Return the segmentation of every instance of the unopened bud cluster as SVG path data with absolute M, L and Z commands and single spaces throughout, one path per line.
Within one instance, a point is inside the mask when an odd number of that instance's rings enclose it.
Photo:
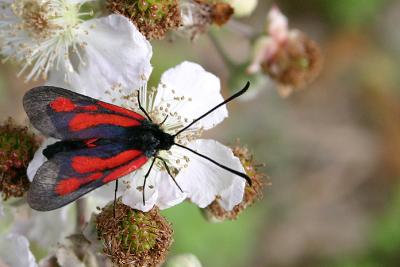
M 96 225 L 98 236 L 104 243 L 104 252 L 111 260 L 115 264 L 119 266 L 149 266 L 147 267 L 157 266 L 164 262 L 169 248 L 172 243 L 172 229 L 169 223 L 159 214 L 159 210 L 155 208 L 148 212 L 144 212 L 132 209 L 118 201 L 115 208 L 115 217 L 113 204 L 107 205 L 97 217 L 96 221 Z
M 181 19 L 179 5 L 179 0 L 107 0 L 107 8 L 112 12 L 120 14 L 126 17 L 132 21 L 143 35 L 148 39 L 162 39 L 170 29 L 178 28 L 181 24 Z
M 26 127 L 17 126 L 11 119 L 9 119 L 0 126 L 0 191 L 4 200 L 5 200 L 11 197 L 22 197 L 29 187 L 29 181 L 26 175 L 26 169 L 30 161 L 33 157 L 35 150 L 39 147 L 34 135 L 30 133 Z

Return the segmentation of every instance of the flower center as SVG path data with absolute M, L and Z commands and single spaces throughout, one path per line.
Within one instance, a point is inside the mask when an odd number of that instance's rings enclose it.
M 161 129 L 165 132 L 172 135 L 190 123 L 190 120 L 183 114 L 179 112 L 179 108 L 183 106 L 191 105 L 192 98 L 186 96 L 180 95 L 166 85 L 160 84 L 158 89 L 154 87 L 148 88 L 144 85 L 139 91 L 141 104 L 152 119 L 153 123 L 161 125 Z M 190 160 L 187 156 L 182 154 L 180 149 L 173 145 L 169 150 L 163 150 L 159 151 L 158 155 L 165 160 L 173 173 L 176 174 L 182 169 L 187 167 Z M 114 103 L 118 99 L 122 106 L 135 112 L 142 113 L 138 108 L 137 91 L 133 90 L 131 94 L 127 95 L 122 94 L 122 85 L 118 84 L 111 87 L 111 90 L 108 90 L 104 93 L 110 97 Z M 195 126 L 175 137 L 175 142 L 186 146 L 192 141 L 199 138 L 203 132 L 202 128 Z M 155 165 L 159 170 L 164 170 L 165 167 L 161 161 L 157 161 Z
M 49 13 L 49 6 L 48 2 L 41 4 L 35 0 L 29 1 L 20 0 L 20 1 L 17 0 L 13 6 L 14 14 L 22 19 L 22 27 L 28 31 L 32 36 L 39 38 L 45 37 L 48 33 L 50 29 L 50 24 L 48 15 Z
M 47 1 L 41 2 L 37 0 L 18 0 L 12 5 L 12 9 L 15 15 L 21 19 L 21 24 L 17 25 L 17 29 L 22 30 L 22 29 L 26 30 L 31 37 L 39 39 L 49 38 L 58 31 L 71 29 L 81 22 L 80 17 L 85 14 L 79 12 L 80 8 L 80 5 L 68 2 L 64 0 Z

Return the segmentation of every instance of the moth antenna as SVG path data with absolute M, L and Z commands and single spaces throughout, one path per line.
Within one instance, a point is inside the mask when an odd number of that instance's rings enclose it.
M 234 170 L 226 166 L 221 164 L 210 158 L 192 149 L 177 143 L 174 143 L 174 146 L 175 145 L 182 148 L 187 150 L 209 161 L 213 163 L 221 168 L 226 170 L 245 179 L 250 186 L 252 185 L 252 182 L 249 176 L 244 173 Z
M 145 109 L 141 106 L 140 97 L 140 92 L 141 91 L 137 90 L 137 97 L 139 108 L 152 123 L 152 119 L 151 118 Z
M 152 169 L 156 159 L 154 156 L 154 158 L 149 169 L 145 175 L 143 184 L 142 193 L 143 206 L 145 206 L 145 190 L 147 179 Z
M 250 86 L 250 82 L 247 82 L 244 88 L 242 89 L 238 92 L 228 98 L 219 104 L 202 115 L 194 120 L 188 125 L 183 128 L 173 135 L 175 137 L 189 128 L 194 124 L 214 111 L 220 107 L 224 105 L 243 94 L 244 93 L 248 90 Z

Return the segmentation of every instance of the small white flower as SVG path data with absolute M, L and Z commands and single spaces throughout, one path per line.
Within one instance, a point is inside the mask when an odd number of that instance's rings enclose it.
M 88 0 L 18 0 L 14 1 L 8 0 L 2 0 L 0 8 L 0 53 L 6 56 L 5 60 L 13 59 L 22 65 L 19 75 L 27 71 L 27 80 L 37 79 L 41 76 L 45 79 L 51 71 L 58 71 L 62 73 L 62 79 L 69 80 L 69 75 L 74 72 L 80 72 L 87 64 L 101 64 L 104 59 L 118 70 L 120 65 L 128 53 L 134 53 L 136 47 L 129 46 L 137 37 L 136 29 L 129 20 L 119 15 L 115 15 L 84 21 L 82 17 L 91 13 L 81 12 L 81 7 Z
M 74 224 L 68 221 L 68 216 L 69 207 L 64 207 L 60 209 L 44 213 L 33 210 L 27 205 L 21 205 L 21 206 L 13 210 L 14 220 L 11 231 L 17 233 L 22 234 L 42 247 L 45 248 L 56 245 L 60 241 L 69 234 L 73 232 Z
M 0 266 L 11 267 L 37 267 L 36 261 L 34 257 L 29 248 L 29 241 L 23 236 L 16 234 L 8 234 L 8 235 L 0 237 Z
M 182 189 L 182 193 L 168 174 L 161 160 L 156 160 L 155 166 L 147 180 L 147 185 L 144 189 L 146 200 L 144 206 L 142 200 L 142 193 L 145 174 L 148 170 L 153 159 L 149 159 L 148 163 L 135 172 L 125 177 L 124 182 L 126 189 L 123 194 L 123 202 L 133 208 L 148 211 L 155 205 L 163 209 L 173 206 L 188 198 L 200 207 L 205 207 L 217 198 L 224 209 L 230 210 L 243 199 L 245 181 L 241 178 L 180 147 L 173 145 L 169 151 L 160 151 L 158 156 L 164 159 L 175 176 L 176 181 Z M 160 85 L 156 88 L 140 87 L 140 97 L 142 105 L 150 115 L 154 123 L 160 123 L 166 119 L 165 123 L 161 127 L 166 133 L 174 134 L 195 119 L 223 101 L 220 91 L 220 80 L 197 64 L 185 62 L 167 71 L 162 75 Z M 224 105 L 194 125 L 189 129 L 176 137 L 175 142 L 187 146 L 196 151 L 206 155 L 220 163 L 240 172 L 245 172 L 238 158 L 233 155 L 231 149 L 213 140 L 198 139 L 202 132 L 215 126 L 229 115 Z M 135 83 L 131 86 L 128 84 L 122 85 L 117 78 L 112 84 L 112 78 L 95 87 L 91 87 L 93 78 L 86 76 L 78 76 L 69 85 L 63 84 L 56 80 L 50 80 L 47 84 L 75 89 L 81 89 L 90 96 L 128 108 L 140 113 L 138 107 Z M 36 169 L 46 160 L 41 153 L 37 152 L 28 169 L 28 176 L 32 179 Z M 110 194 L 108 200 L 112 198 Z

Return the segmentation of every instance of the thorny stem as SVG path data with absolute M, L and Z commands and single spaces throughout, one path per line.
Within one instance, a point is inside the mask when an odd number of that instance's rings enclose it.
M 221 57 L 228 69 L 235 69 L 236 64 L 233 61 L 228 55 L 223 48 L 213 32 L 209 30 L 208 35 L 210 40 L 213 45 Z
M 77 233 L 81 232 L 87 221 L 86 215 L 87 213 L 87 199 L 85 198 L 81 198 L 76 201 L 76 231 Z

